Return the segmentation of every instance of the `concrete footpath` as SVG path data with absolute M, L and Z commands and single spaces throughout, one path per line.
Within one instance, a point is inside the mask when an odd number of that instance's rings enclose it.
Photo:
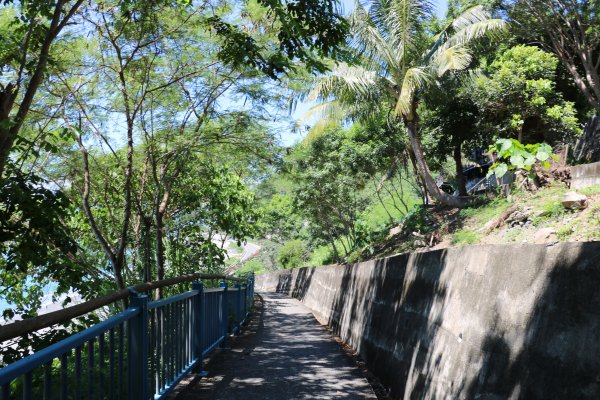
M 184 390 L 180 390 L 176 398 L 180 400 L 202 399 L 227 400 L 278 399 L 376 399 L 373 390 L 352 358 L 345 354 L 329 333 L 299 301 L 280 294 L 262 294 L 256 312 L 244 334 L 232 342 L 231 350 L 221 351 L 207 364 L 208 377 L 187 382 Z

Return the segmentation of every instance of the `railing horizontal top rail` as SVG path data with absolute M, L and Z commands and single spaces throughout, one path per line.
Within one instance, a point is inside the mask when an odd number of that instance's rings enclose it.
M 153 309 L 157 308 L 179 301 L 192 297 L 198 294 L 199 290 L 191 290 L 180 294 L 174 295 L 168 298 L 152 301 L 148 303 L 148 309 Z
M 196 273 L 198 274 L 189 274 L 159 281 L 142 283 L 129 288 L 120 290 L 98 298 L 79 304 L 60 310 L 41 315 L 36 317 L 19 321 L 4 325 L 0 325 L 0 342 L 8 340 L 58 324 L 65 322 L 121 300 L 128 298 L 132 292 L 143 292 L 166 287 L 181 283 L 190 282 L 198 280 L 213 280 L 211 279 L 238 281 L 242 282 L 245 280 L 224 275 Z

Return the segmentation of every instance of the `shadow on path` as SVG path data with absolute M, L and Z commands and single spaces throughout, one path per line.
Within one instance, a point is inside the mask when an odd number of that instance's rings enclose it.
M 254 317 L 248 330 L 249 334 L 244 335 L 234 342 L 231 350 L 220 353 L 209 362 L 207 369 L 210 376 L 206 379 L 197 379 L 176 398 L 180 400 L 197 399 L 231 400 L 239 399 L 376 399 L 375 394 L 361 372 L 322 326 L 315 319 L 308 309 L 297 300 L 281 294 L 263 295 L 264 302 L 263 307 L 258 307 L 258 315 Z

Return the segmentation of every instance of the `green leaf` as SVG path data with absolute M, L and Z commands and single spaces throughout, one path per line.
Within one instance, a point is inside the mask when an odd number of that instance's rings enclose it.
M 548 169 L 550 168 L 551 164 L 551 163 L 547 161 L 543 161 L 542 164 L 543 168 Z
M 525 166 L 529 166 L 533 165 L 536 161 L 536 159 L 533 155 L 529 155 L 525 158 L 524 162 Z
M 507 151 L 513 146 L 513 142 L 509 139 L 498 139 L 496 142 L 496 146 L 498 150 L 498 152 L 500 156 Z
M 547 160 L 550 156 L 550 154 L 546 152 L 539 150 L 537 153 L 536 158 L 541 161 L 543 161 Z
M 502 178 L 508 171 L 508 165 L 504 163 L 499 163 L 497 167 L 494 170 L 494 174 L 495 174 L 497 178 Z
M 510 163 L 514 166 L 518 168 L 523 168 L 525 164 L 525 160 L 523 156 L 519 154 L 517 154 L 510 157 Z

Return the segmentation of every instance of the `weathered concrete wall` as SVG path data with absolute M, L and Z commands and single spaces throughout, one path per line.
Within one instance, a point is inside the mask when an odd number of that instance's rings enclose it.
M 548 247 L 543 245 L 474 246 L 403 255 L 346 266 L 302 268 L 257 276 L 257 290 L 285 292 L 301 300 L 358 351 L 369 367 L 396 396 L 413 399 L 600 399 L 600 242 L 585 243 L 563 243 Z
M 600 162 L 595 163 L 579 165 L 571 167 L 571 188 L 576 189 L 587 187 L 594 185 L 600 185 Z

